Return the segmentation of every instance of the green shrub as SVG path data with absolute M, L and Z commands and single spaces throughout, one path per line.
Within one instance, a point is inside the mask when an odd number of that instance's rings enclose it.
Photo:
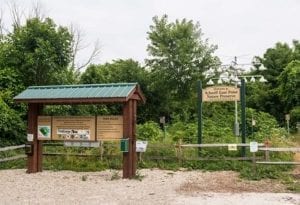
M 137 138 L 141 140 L 145 140 L 154 141 L 161 140 L 163 135 L 162 136 L 162 132 L 158 124 L 152 121 L 150 121 L 143 124 L 137 126 Z

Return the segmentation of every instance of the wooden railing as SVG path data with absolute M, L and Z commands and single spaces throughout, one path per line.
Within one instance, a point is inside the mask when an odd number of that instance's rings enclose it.
M 294 162 L 274 161 L 270 161 L 269 152 L 300 152 L 300 147 L 268 147 L 264 144 L 260 143 L 258 145 L 258 150 L 264 152 L 264 157 L 258 157 L 254 154 L 250 157 L 219 157 L 221 158 L 215 157 L 201 157 L 185 158 L 185 160 L 199 160 L 208 161 L 229 160 L 252 160 L 255 164 L 277 165 L 281 164 L 282 165 L 300 165 L 300 162 Z M 178 158 L 180 161 L 183 160 L 182 153 L 182 148 L 208 148 L 227 147 L 233 144 L 223 143 L 218 144 L 178 144 L 174 146 L 177 151 L 177 156 L 171 158 Z M 98 156 L 103 157 L 103 149 L 99 155 L 93 154 L 88 154 L 54 153 L 44 153 L 43 155 L 51 156 L 56 155 L 62 156 L 66 155 L 71 156 L 85 157 L 94 156 Z M 0 163 L 1 162 L 9 161 L 23 158 L 27 158 L 25 154 L 19 154 L 19 155 L 3 158 L 0 159 Z M 25 147 L 24 143 L 23 145 L 12 146 L 0 148 L 0 152 L 12 150 L 20 149 Z M 158 160 L 159 159 L 168 159 L 171 157 L 161 156 L 149 156 L 146 158 Z M 63 146 L 63 143 L 44 143 L 45 146 Z M 250 147 L 250 144 L 244 143 L 240 143 L 238 144 L 234 144 L 238 147 Z M 265 161 L 256 161 L 263 159 Z M 139 156 L 140 160 L 141 158 L 140 154 Z
M 19 159 L 26 158 L 26 155 L 24 154 L 20 154 L 18 155 L 9 157 L 3 158 L 0 159 L 0 162 L 3 162 L 15 160 Z M 20 149 L 25 147 L 24 143 L 23 145 L 19 145 L 15 146 L 4 147 L 0 148 L 0 152 L 8 151 L 13 150 Z
M 253 153 L 252 157 L 232 157 L 234 158 L 225 157 L 224 159 L 207 157 L 205 158 L 200 158 L 199 156 L 198 160 L 203 160 L 207 161 L 216 160 L 252 160 L 252 162 L 256 164 L 277 165 L 300 165 L 300 162 L 284 161 L 270 161 L 269 152 L 300 152 L 300 147 L 269 147 L 264 144 L 260 143 L 258 145 L 258 150 L 260 151 L 264 151 L 264 157 L 265 161 L 257 161 L 257 159 L 262 159 L 257 157 L 255 153 Z M 181 148 L 210 148 L 223 147 L 227 147 L 232 144 L 220 143 L 222 144 L 180 144 L 176 146 L 179 148 L 179 152 L 181 153 Z M 250 147 L 250 144 L 245 143 L 242 143 L 238 144 L 234 144 L 238 147 Z

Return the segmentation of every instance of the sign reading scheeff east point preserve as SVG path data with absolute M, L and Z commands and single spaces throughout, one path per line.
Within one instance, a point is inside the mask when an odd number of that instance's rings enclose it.
M 207 87 L 207 88 L 202 90 L 202 100 L 207 102 L 226 101 L 239 101 L 240 99 L 240 89 L 236 87 L 232 86 L 210 86 L 212 87 Z

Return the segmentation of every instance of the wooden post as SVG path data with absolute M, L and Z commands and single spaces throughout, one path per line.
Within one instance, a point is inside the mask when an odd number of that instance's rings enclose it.
M 130 100 L 124 105 L 123 110 L 123 119 L 124 123 L 123 130 L 123 138 L 128 138 L 129 140 L 128 152 L 124 152 L 123 155 L 123 178 L 132 178 L 136 173 L 136 162 L 137 158 L 136 151 L 136 131 L 135 133 L 136 125 L 136 109 L 137 105 L 136 100 Z
M 183 159 L 182 149 L 181 144 L 182 146 L 182 139 L 179 139 L 179 159 L 178 157 L 179 161 L 180 167 L 182 166 L 182 157 Z
M 42 170 L 42 149 L 43 149 L 42 145 L 42 141 L 38 141 L 37 136 L 37 120 L 38 116 L 42 109 L 42 105 L 40 104 L 36 104 L 30 103 L 28 106 L 28 126 L 27 133 L 29 134 L 33 134 L 33 140 L 32 145 L 33 143 L 32 155 L 28 155 L 27 160 L 27 173 L 32 173 L 41 172 Z
M 256 152 L 254 152 L 253 151 L 252 156 L 253 170 L 256 175 Z
M 137 163 L 136 143 L 136 130 L 137 112 L 137 100 L 132 100 L 132 148 L 131 152 L 132 156 L 132 177 L 136 175 Z
M 269 161 L 270 160 L 269 151 L 270 150 L 265 150 L 265 161 Z M 270 143 L 267 139 L 265 143 L 265 148 L 269 148 L 270 147 Z
M 102 161 L 103 160 L 104 148 L 104 141 L 100 141 L 99 144 L 100 142 L 100 160 Z

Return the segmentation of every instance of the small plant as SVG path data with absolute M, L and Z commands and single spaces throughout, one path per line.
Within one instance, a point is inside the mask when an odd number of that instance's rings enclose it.
M 142 180 L 145 176 L 146 175 L 142 175 L 139 170 L 137 170 L 135 176 L 132 178 L 136 180 L 142 181 Z
M 83 175 L 82 177 L 81 175 L 81 180 L 83 181 L 87 181 L 87 177 L 88 179 L 87 175 Z
M 117 180 L 121 178 L 119 174 L 119 171 L 113 170 L 112 173 L 111 180 Z

